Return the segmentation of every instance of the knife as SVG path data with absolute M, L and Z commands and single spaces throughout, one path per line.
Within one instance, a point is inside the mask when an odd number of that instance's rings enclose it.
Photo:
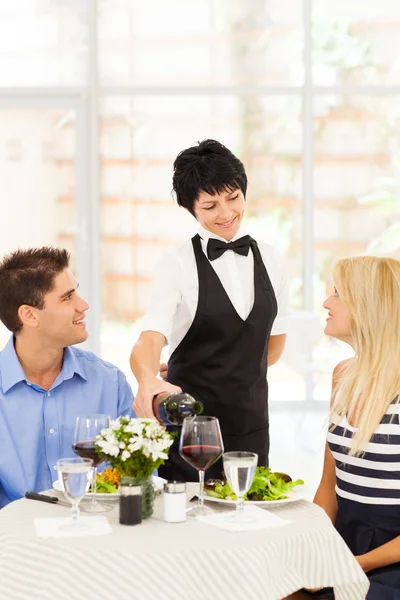
M 55 496 L 50 496 L 43 494 L 28 491 L 28 492 L 25 493 L 25 498 L 35 500 L 46 502 L 48 503 L 57 504 L 70 507 L 71 505 L 68 503 L 64 502 L 57 497 Z

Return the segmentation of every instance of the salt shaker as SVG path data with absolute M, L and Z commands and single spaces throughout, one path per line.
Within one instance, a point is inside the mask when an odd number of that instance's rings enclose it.
M 164 484 L 164 507 L 163 518 L 165 522 L 174 523 L 182 522 L 186 520 L 186 483 L 184 482 L 169 481 Z
M 142 520 L 142 486 L 135 483 L 135 480 L 129 477 L 122 477 L 120 486 L 119 487 L 119 522 L 123 525 L 133 525 L 140 524 Z

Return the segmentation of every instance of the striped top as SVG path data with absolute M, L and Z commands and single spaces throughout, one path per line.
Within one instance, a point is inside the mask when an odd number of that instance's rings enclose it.
M 366 504 L 379 505 L 400 505 L 400 403 L 390 405 L 375 433 L 368 444 L 364 448 L 364 454 L 357 456 L 348 456 L 351 445 L 351 439 L 356 429 L 349 424 L 346 418 L 333 420 L 337 427 L 332 431 L 328 431 L 327 441 L 336 463 L 336 493 L 340 497 Z

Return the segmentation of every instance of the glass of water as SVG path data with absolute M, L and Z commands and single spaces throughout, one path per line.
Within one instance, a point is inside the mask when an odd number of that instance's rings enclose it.
M 223 465 L 225 474 L 228 482 L 232 490 L 237 496 L 236 509 L 234 517 L 237 520 L 243 520 L 244 496 L 251 487 L 255 473 L 258 461 L 258 455 L 254 453 L 238 451 L 228 452 L 223 454 Z
M 75 457 L 73 458 L 62 458 L 57 461 L 57 467 L 58 477 L 64 493 L 66 497 L 71 504 L 71 515 L 72 519 L 70 523 L 61 526 L 60 529 L 71 531 L 81 531 L 86 529 L 90 529 L 90 525 L 79 523 L 79 504 L 89 487 L 93 463 L 92 459 Z

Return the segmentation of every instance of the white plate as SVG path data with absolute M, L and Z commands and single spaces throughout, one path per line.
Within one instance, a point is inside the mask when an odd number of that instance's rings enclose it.
M 246 504 L 260 506 L 265 508 L 268 507 L 280 505 L 298 501 L 304 499 L 295 492 L 297 491 L 292 491 L 289 497 L 285 499 L 280 500 L 262 501 L 246 501 Z M 237 501 L 217 498 L 212 496 L 208 496 L 206 492 L 204 494 L 204 500 L 229 505 L 235 505 Z
M 160 477 L 156 476 L 152 476 L 153 484 L 156 492 L 160 492 L 163 490 L 163 486 L 166 480 Z M 112 494 L 108 493 L 96 493 L 96 498 L 101 499 L 114 500 L 118 500 L 118 492 Z M 62 492 L 62 487 L 58 479 L 53 483 L 53 487 L 57 492 Z M 92 493 L 88 492 L 84 495 L 87 497 L 91 497 Z

